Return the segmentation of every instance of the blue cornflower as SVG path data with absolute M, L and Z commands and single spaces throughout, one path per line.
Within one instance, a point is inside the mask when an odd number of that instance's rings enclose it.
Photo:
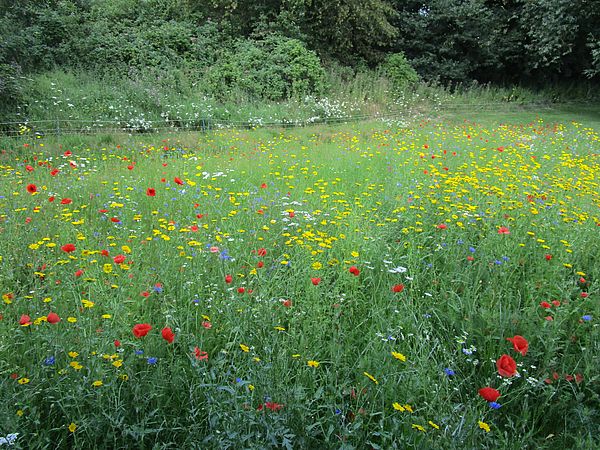
M 143 349 L 137 349 L 136 351 L 135 349 L 135 354 L 138 355 L 142 355 L 144 353 Z
M 44 361 L 44 365 L 49 366 L 54 365 L 55 363 L 55 357 L 53 356 L 48 356 Z
M 582 320 L 586 321 L 590 321 L 592 320 L 592 316 L 590 315 L 584 315 L 583 317 L 582 315 Z
M 444 371 L 447 376 L 454 376 L 455 374 L 455 373 L 452 369 L 448 368 L 445 368 Z
M 470 248 L 469 246 L 469 250 L 471 253 L 475 253 L 476 251 L 476 249 L 475 248 L 471 246 Z
M 157 357 L 148 357 L 147 360 L 148 364 L 151 365 L 155 365 L 157 363 L 158 359 Z
M 502 405 L 496 402 L 488 402 L 489 406 L 493 409 L 497 409 L 501 408 Z

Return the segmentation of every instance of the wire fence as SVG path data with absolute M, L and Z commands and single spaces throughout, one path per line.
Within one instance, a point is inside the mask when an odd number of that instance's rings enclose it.
M 93 119 L 95 120 L 75 119 L 52 119 L 29 121 L 0 122 L 0 136 L 9 137 L 54 136 L 78 134 L 117 133 L 147 133 L 193 131 L 203 132 L 228 128 L 244 129 L 261 128 L 292 128 L 323 124 L 332 124 L 373 121 L 377 120 L 386 121 L 408 119 L 425 116 L 434 118 L 443 116 L 447 113 L 472 112 L 490 112 L 517 113 L 530 110 L 549 110 L 558 106 L 565 107 L 585 106 L 585 103 L 563 103 L 559 104 L 541 103 L 512 103 L 506 102 L 460 103 L 453 102 L 445 104 L 440 103 L 428 108 L 409 108 L 401 110 L 393 110 L 377 114 L 361 114 L 327 117 L 313 117 L 305 119 L 286 119 L 266 121 L 256 118 L 245 120 L 231 120 L 214 118 L 155 120 L 136 121 Z

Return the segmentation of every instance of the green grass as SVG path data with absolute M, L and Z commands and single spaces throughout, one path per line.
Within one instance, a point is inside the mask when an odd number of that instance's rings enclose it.
M 600 142 L 597 111 L 517 110 L 441 115 L 435 120 L 357 123 L 294 129 L 222 130 L 209 133 L 74 136 L 4 139 L 0 163 L 0 282 L 3 298 L 0 308 L 0 436 L 19 432 L 16 448 L 508 448 L 597 448 L 599 416 L 598 361 L 599 194 L 598 183 Z M 505 353 L 515 359 L 519 376 L 500 377 L 495 362 Z M 485 385 L 500 390 L 499 409 L 493 409 L 477 393 Z M 529 341 L 529 351 L 523 356 L 505 339 L 519 334 Z M 131 329 L 142 322 L 153 326 L 148 336 L 136 338 Z M 176 338 L 170 344 L 160 335 L 164 326 L 172 329 Z M 62 319 L 54 325 L 46 321 L 51 311 Z M 72 254 L 60 250 L 67 242 L 77 246 Z M 23 314 L 30 316 L 31 325 L 18 325 Z M 28 194 L 26 185 L 35 184 L 39 193 Z

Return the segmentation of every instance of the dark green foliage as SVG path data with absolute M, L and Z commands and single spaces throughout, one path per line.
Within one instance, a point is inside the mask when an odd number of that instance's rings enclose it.
M 248 94 L 252 97 L 273 100 L 279 100 L 311 94 L 322 94 L 325 87 L 325 73 L 316 54 L 306 48 L 302 42 L 295 39 L 290 39 L 275 35 L 271 35 L 261 41 L 241 40 L 236 42 L 232 50 L 226 53 L 208 72 L 208 80 L 212 91 L 219 96 L 225 96 L 233 90 L 241 91 Z
M 392 82 L 395 88 L 402 88 L 408 85 L 419 81 L 419 77 L 417 73 L 407 60 L 403 53 L 395 53 L 388 56 L 384 62 L 382 67 L 386 75 Z
M 191 87 L 219 98 L 242 95 L 251 100 L 276 100 L 327 93 L 321 58 L 329 67 L 346 67 L 349 73 L 364 73 L 386 61 L 387 76 L 399 86 L 416 77 L 404 62 L 390 73 L 389 64 L 396 54 L 403 54 L 421 79 L 453 86 L 477 83 L 523 84 L 538 87 L 568 81 L 597 80 L 600 69 L 600 0 L 261 0 L 209 0 L 202 2 L 191 0 L 24 0 L 19 2 L 0 0 L 0 47 L 2 116 L 4 121 L 23 113 L 31 99 L 22 93 L 20 75 L 63 72 L 84 73 L 110 83 L 118 79 L 153 87 L 148 94 L 157 104 L 160 90 L 167 85 L 169 91 L 188 96 Z
M 0 63 L 0 121 L 10 121 L 14 112 L 20 107 L 23 101 L 23 79 L 21 75 L 21 68 L 16 64 L 8 64 Z

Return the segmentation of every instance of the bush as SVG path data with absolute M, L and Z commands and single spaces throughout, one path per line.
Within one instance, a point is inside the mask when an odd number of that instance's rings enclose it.
M 0 122 L 11 121 L 15 119 L 15 115 L 18 109 L 24 101 L 23 96 L 23 80 L 20 67 L 16 64 L 10 64 L 0 63 Z
M 394 88 L 400 89 L 408 85 L 419 81 L 419 76 L 415 70 L 410 64 L 402 52 L 392 54 L 387 57 L 382 65 L 382 68 L 387 77 L 392 81 Z
M 227 96 L 232 91 L 239 90 L 257 99 L 280 100 L 309 95 L 321 95 L 325 89 L 325 72 L 318 57 L 314 52 L 307 49 L 301 41 L 274 35 L 270 35 L 261 41 L 241 40 L 235 43 L 232 50 L 225 53 L 223 58 L 207 72 L 207 81 L 214 94 L 221 97 Z

